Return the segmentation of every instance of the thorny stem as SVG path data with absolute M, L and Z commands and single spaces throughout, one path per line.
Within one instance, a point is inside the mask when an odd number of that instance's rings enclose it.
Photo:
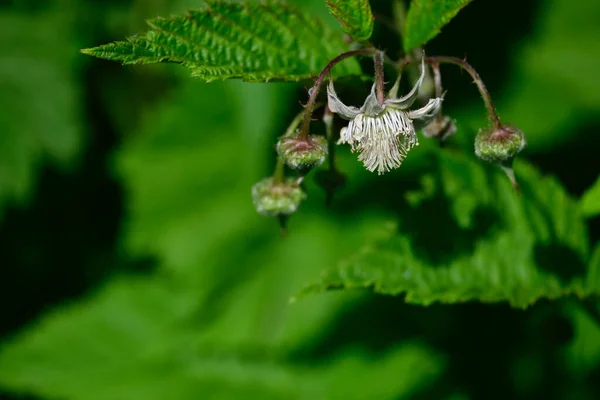
M 464 59 L 454 57 L 442 56 L 437 56 L 433 57 L 426 57 L 426 62 L 431 63 L 448 63 L 458 65 L 470 74 L 478 88 L 486 107 L 490 119 L 495 130 L 500 129 L 502 125 L 493 103 L 491 96 L 485 84 L 475 69 Z
M 302 110 L 301 112 L 297 114 L 288 127 L 286 131 L 283 136 L 285 138 L 289 137 L 293 135 L 297 127 L 304 116 L 305 110 Z
M 497 130 L 502 128 L 502 124 L 494 106 L 489 92 L 483 81 L 477 72 L 466 60 L 455 57 L 443 56 L 434 56 L 432 57 L 426 57 L 425 62 L 429 64 L 436 64 L 445 63 L 457 65 L 469 73 L 477 86 L 487 110 L 494 129 Z M 405 66 L 416 61 L 410 60 L 401 60 L 398 64 L 399 69 L 401 69 Z
M 282 138 L 285 138 L 293 136 L 293 135 L 296 131 L 298 126 L 303 119 L 306 110 L 302 110 L 301 112 L 296 115 L 286 130 Z M 325 104 L 321 102 L 320 102 L 315 104 L 314 103 L 313 110 L 318 108 L 321 106 Z
M 383 58 L 383 52 L 377 51 L 374 56 L 375 67 L 376 81 L 376 92 L 377 98 L 379 105 L 383 105 L 385 100 L 384 89 L 384 81 Z
M 359 55 L 369 55 L 374 54 L 377 50 L 373 48 L 363 48 L 343 53 L 338 56 L 329 62 L 325 68 L 321 72 L 317 78 L 313 86 L 309 91 L 309 99 L 305 107 L 305 112 L 300 131 L 300 138 L 307 138 L 309 133 L 309 127 L 314 106 L 321 86 L 325 78 L 330 72 L 335 65 L 347 58 Z

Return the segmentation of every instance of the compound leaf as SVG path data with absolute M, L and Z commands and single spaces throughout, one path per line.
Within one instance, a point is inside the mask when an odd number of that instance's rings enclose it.
M 373 30 L 374 20 L 368 0 L 327 0 L 326 3 L 328 8 L 331 13 L 342 25 L 343 31 L 356 40 L 361 41 L 366 41 L 371 37 Z
M 377 292 L 391 295 L 405 294 L 407 302 L 427 305 L 432 302 L 455 303 L 469 301 L 495 302 L 506 301 L 517 307 L 526 307 L 541 298 L 556 298 L 570 294 L 584 296 L 600 293 L 600 283 L 593 268 L 588 266 L 589 248 L 585 223 L 577 204 L 554 179 L 543 177 L 530 167 L 519 163 L 516 170 L 523 190 L 520 197 L 510 189 L 505 176 L 463 156 L 444 154 L 439 159 L 439 170 L 425 177 L 422 191 L 407 193 L 404 211 L 397 222 L 391 222 L 379 239 L 364 248 L 357 254 L 324 274 L 320 282 L 305 289 L 303 293 L 314 293 L 336 288 L 371 287 Z
M 86 54 L 127 64 L 148 64 L 164 62 L 178 63 L 192 70 L 192 75 L 206 81 L 234 78 L 241 78 L 247 81 L 298 80 L 316 76 L 329 61 L 347 48 L 342 39 L 317 18 L 289 5 L 275 1 L 260 3 L 242 3 L 223 1 L 207 0 L 200 11 L 191 11 L 185 16 L 156 19 L 148 22 L 152 29 L 146 33 L 132 37 L 125 41 L 82 50 Z M 360 74 L 358 64 L 354 59 L 339 65 L 335 72 L 341 75 Z
M 322 335 L 336 313 L 353 298 L 346 294 L 288 305 L 289 294 L 319 268 L 319 262 L 331 262 L 357 244 L 366 224 L 355 218 L 351 224 L 338 225 L 322 217 L 300 218 L 288 240 L 281 240 L 275 221 L 256 215 L 251 205 L 249 187 L 266 172 L 255 160 L 265 158 L 269 150 L 264 136 L 276 128 L 279 103 L 286 96 L 281 85 L 245 85 L 237 81 L 207 85 L 189 80 L 155 112 L 140 133 L 117 153 L 116 173 L 121 176 L 129 194 L 124 246 L 132 256 L 152 256 L 157 260 L 156 273 L 111 280 L 94 295 L 55 310 L 0 347 L 0 386 L 15 392 L 68 400 L 259 399 L 363 399 L 388 400 L 404 398 L 430 383 L 443 371 L 443 359 L 421 343 L 402 342 L 374 360 L 365 348 L 346 348 L 315 364 L 290 355 Z M 209 113 L 196 112 L 210 107 Z

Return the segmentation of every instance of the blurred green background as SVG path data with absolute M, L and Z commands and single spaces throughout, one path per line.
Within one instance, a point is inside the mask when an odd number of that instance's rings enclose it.
M 268 175 L 274 164 L 273 144 L 306 99 L 307 83 L 248 84 L 237 81 L 205 84 L 193 80 L 185 69 L 174 66 L 125 67 L 79 54 L 79 49 L 118 40 L 145 29 L 144 20 L 197 7 L 200 0 L 4 0 L 0 2 L 0 398 L 5 399 L 465 399 L 600 399 L 600 324 L 574 299 L 540 301 L 526 310 L 514 310 L 505 303 L 418 306 L 406 304 L 401 296 L 382 296 L 359 290 L 330 292 L 288 303 L 291 296 L 372 238 L 387 221 L 404 212 L 394 204 L 408 189 L 416 189 L 437 145 L 427 141 L 411 153 L 402 169 L 382 177 L 367 173 L 347 149 L 340 149 L 340 166 L 350 181 L 327 209 L 324 194 L 309 178 L 308 199 L 289 223 L 290 235 L 282 240 L 276 221 L 255 214 L 250 197 L 251 184 Z M 521 127 L 529 142 L 523 157 L 545 174 L 555 176 L 574 199 L 598 179 L 600 135 L 600 4 L 597 0 L 475 1 L 464 9 L 427 47 L 427 53 L 469 57 L 491 91 L 503 120 Z M 444 111 L 457 119 L 459 131 L 446 146 L 472 154 L 473 137 L 486 118 L 475 87 L 457 68 L 443 68 L 446 99 Z M 377 24 L 373 42 L 397 56 L 400 39 L 383 24 Z M 452 231 L 426 238 L 429 252 L 453 252 Z M 295 0 L 298 5 L 335 24 L 320 0 Z M 359 104 L 369 84 L 354 84 L 344 93 L 350 103 Z M 600 239 L 599 218 L 586 221 L 591 245 Z M 390 1 L 371 1 L 377 16 L 390 16 Z M 424 213 L 417 223 L 433 227 L 440 222 Z

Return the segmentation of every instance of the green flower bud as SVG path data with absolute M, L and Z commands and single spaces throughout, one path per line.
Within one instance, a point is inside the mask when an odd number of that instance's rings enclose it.
M 526 141 L 523 132 L 516 128 L 511 126 L 503 126 L 499 129 L 495 130 L 489 128 L 480 130 L 475 139 L 475 154 L 481 159 L 487 161 L 505 164 L 510 162 L 526 145 Z
M 286 137 L 282 137 L 277 144 L 277 151 L 280 156 L 289 167 L 293 169 L 310 169 L 320 165 L 326 160 L 328 152 L 327 140 L 322 136 L 318 136 L 310 135 L 306 138 L 302 138 L 297 135 Z
M 423 129 L 423 134 L 425 137 L 438 139 L 442 141 L 446 140 L 447 138 L 455 133 L 457 129 L 454 120 L 447 116 L 438 115 L 426 125 Z
M 281 183 L 276 183 L 274 178 L 270 177 L 262 180 L 252 187 L 252 197 L 256 209 L 260 214 L 268 216 L 283 216 L 291 214 L 295 212 L 300 204 L 306 197 L 305 193 L 296 183 L 295 179 L 291 178 L 285 178 Z

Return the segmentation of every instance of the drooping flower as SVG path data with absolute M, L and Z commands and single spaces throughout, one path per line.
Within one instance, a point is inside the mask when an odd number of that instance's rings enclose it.
M 429 120 L 437 114 L 441 105 L 442 98 L 431 98 L 424 107 L 416 110 L 408 110 L 416 100 L 425 76 L 424 59 L 421 65 L 421 75 L 412 90 L 405 96 L 398 98 L 399 78 L 381 105 L 378 100 L 376 93 L 376 83 L 372 87 L 371 92 L 360 109 L 352 106 L 347 106 L 340 101 L 334 89 L 333 84 L 330 80 L 328 87 L 328 105 L 331 111 L 350 121 L 347 127 L 341 130 L 339 144 L 347 143 L 351 145 L 353 151 L 359 151 L 359 159 L 370 172 L 376 171 L 381 174 L 399 167 L 411 149 L 419 144 L 414 125 L 413 120 Z

